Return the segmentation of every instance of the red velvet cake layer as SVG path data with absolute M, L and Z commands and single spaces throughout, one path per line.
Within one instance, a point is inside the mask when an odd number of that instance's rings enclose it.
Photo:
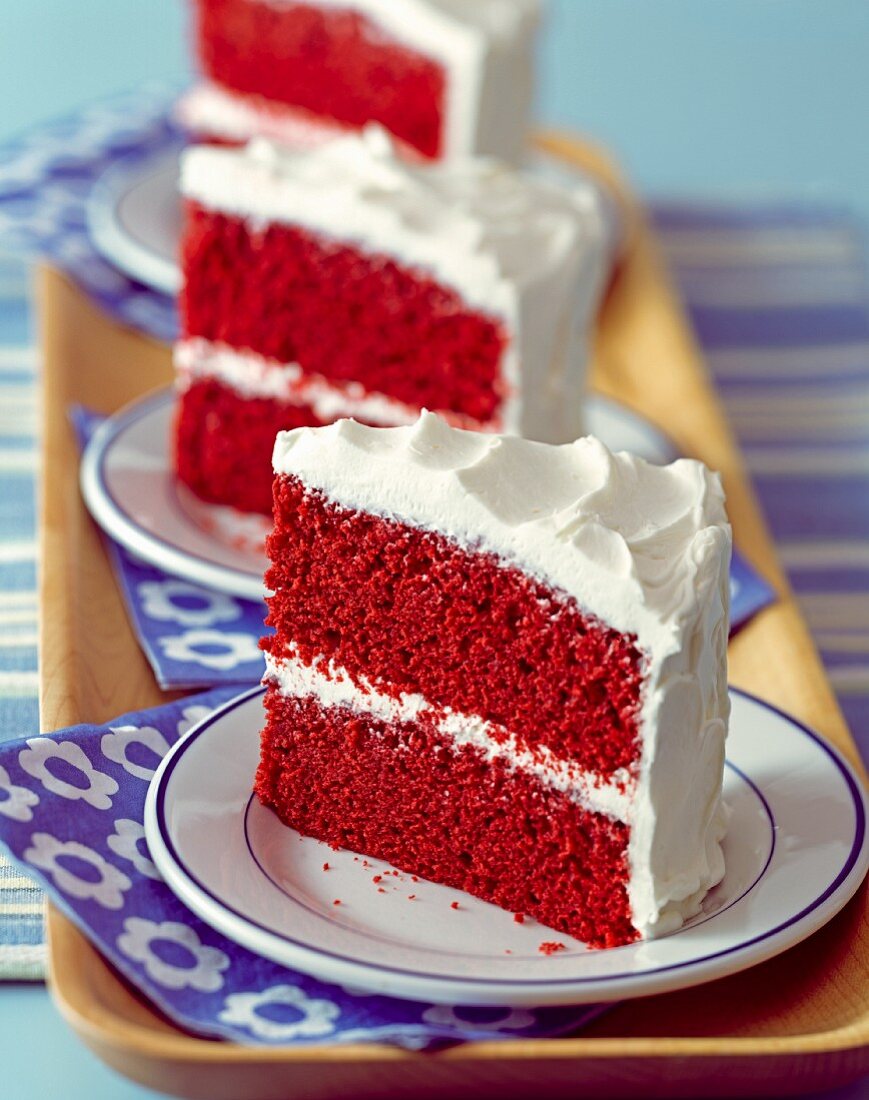
M 307 665 L 320 655 L 389 694 L 421 693 L 430 704 L 481 717 L 505 728 L 530 747 L 543 745 L 585 769 L 607 775 L 636 763 L 639 751 L 637 720 L 641 697 L 643 657 L 631 639 L 583 615 L 573 600 L 486 553 L 473 553 L 444 536 L 370 514 L 337 507 L 289 477 L 275 480 L 275 528 L 267 546 L 272 563 L 265 580 L 271 590 L 269 622 L 278 632 L 263 643 L 278 659 L 291 645 Z
M 197 41 L 202 70 L 214 81 L 232 90 L 292 105 L 358 128 L 376 120 L 424 155 L 433 158 L 441 155 L 446 82 L 443 66 L 387 37 L 383 30 L 355 10 L 301 3 L 273 5 L 249 0 L 197 0 L 198 16 Z
M 365 254 L 294 227 L 272 223 L 263 231 L 253 230 L 247 222 L 188 203 L 183 249 L 185 288 L 181 296 L 183 334 L 253 351 L 279 363 L 298 363 L 304 370 L 338 382 L 357 382 L 370 391 L 385 394 L 413 407 L 460 413 L 482 424 L 495 420 L 505 393 L 500 374 L 501 360 L 509 339 L 499 321 L 467 308 L 457 293 L 432 281 L 425 272 L 409 269 L 384 256 Z
M 323 709 L 316 699 L 289 699 L 270 687 L 266 697 L 268 720 L 262 741 L 262 758 L 256 781 L 256 793 L 288 825 L 330 844 L 389 861 L 399 869 L 470 893 L 514 912 L 531 915 L 547 926 L 598 947 L 611 947 L 636 940 L 626 891 L 628 827 L 580 808 L 562 793 L 543 787 L 537 779 L 497 761 L 488 763 L 474 747 L 456 748 L 423 723 L 392 725 L 343 707 Z
M 175 430 L 176 469 L 179 479 L 204 501 L 232 506 L 242 511 L 272 514 L 272 453 L 277 432 L 301 426 L 317 426 L 322 424 L 310 407 L 285 404 L 274 400 L 244 398 L 218 381 L 207 379 L 194 383 L 180 395 L 177 407 Z

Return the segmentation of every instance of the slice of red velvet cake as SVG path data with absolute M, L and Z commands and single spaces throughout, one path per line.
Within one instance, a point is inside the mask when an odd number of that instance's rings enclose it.
M 425 413 L 414 426 L 374 430 L 351 421 L 281 434 L 275 446 L 275 528 L 269 542 L 270 621 L 277 633 L 266 641 L 266 718 L 256 790 L 289 826 L 332 844 L 392 862 L 401 870 L 461 889 L 597 946 L 614 946 L 671 931 L 697 912 L 706 891 L 723 877 L 721 788 L 729 704 L 726 683 L 730 536 L 718 479 L 700 463 L 682 460 L 662 469 L 588 438 L 561 447 L 459 430 Z
M 349 417 L 374 425 L 412 424 L 424 406 L 461 426 L 562 443 L 581 435 L 586 339 L 605 274 L 608 231 L 599 193 L 590 184 L 568 189 L 525 176 L 485 158 L 415 168 L 400 160 L 383 130 L 371 129 L 304 153 L 291 153 L 260 141 L 244 150 L 203 146 L 186 152 L 181 175 L 187 215 L 183 243 L 182 335 L 175 357 L 181 394 L 176 453 L 179 478 L 202 499 L 248 511 L 271 512 L 271 453 L 277 431 Z
M 181 121 L 198 135 L 237 144 L 259 135 L 296 147 L 313 145 L 373 121 L 390 131 L 406 152 L 422 158 L 477 154 L 493 155 L 518 163 L 525 153 L 532 92 L 532 61 L 539 0 L 195 0 L 195 43 L 203 81 L 180 102 Z

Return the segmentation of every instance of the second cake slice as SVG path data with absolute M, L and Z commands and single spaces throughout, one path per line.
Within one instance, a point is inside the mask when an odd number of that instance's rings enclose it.
M 243 150 L 202 147 L 185 154 L 182 183 L 188 213 L 183 248 L 182 338 L 175 351 L 181 393 L 176 442 L 177 470 L 182 482 L 207 501 L 268 513 L 271 507 L 271 452 L 276 432 L 302 425 L 323 425 L 345 415 L 376 426 L 413 423 L 422 407 L 437 411 L 454 424 L 561 443 L 580 435 L 586 335 L 603 277 L 606 232 L 597 194 L 589 184 L 566 190 L 529 178 L 486 159 L 415 169 L 398 160 L 385 132 L 371 130 L 306 153 L 287 153 L 262 143 Z

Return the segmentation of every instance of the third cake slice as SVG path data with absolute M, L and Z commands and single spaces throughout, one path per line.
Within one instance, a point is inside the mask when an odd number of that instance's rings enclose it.
M 410 156 L 435 159 L 476 154 L 495 155 L 517 163 L 525 156 L 532 94 L 532 69 L 539 0 L 195 0 L 195 44 L 203 80 L 183 98 L 179 114 L 191 131 L 224 142 L 241 142 L 264 135 L 292 146 L 312 145 L 374 121 L 387 128 Z
M 267 642 L 267 718 L 256 790 L 288 825 L 331 844 L 387 860 L 405 871 L 461 889 L 597 946 L 613 946 L 671 931 L 697 912 L 705 893 L 723 877 L 721 788 L 729 707 L 726 682 L 730 535 L 717 476 L 688 459 L 660 468 L 586 438 L 562 447 L 456 429 L 426 413 L 413 426 L 376 430 L 345 419 L 327 428 L 284 432 L 275 444 L 275 529 L 269 543 L 270 621 L 277 631 Z

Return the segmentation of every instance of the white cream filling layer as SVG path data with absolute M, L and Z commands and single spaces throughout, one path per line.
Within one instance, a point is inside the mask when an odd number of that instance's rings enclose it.
M 602 814 L 621 822 L 630 823 L 635 782 L 624 768 L 604 782 L 596 773 L 584 771 L 571 761 L 560 759 L 546 747 L 521 748 L 514 736 L 479 717 L 433 706 L 420 694 L 402 693 L 395 697 L 381 692 L 364 679 L 357 682 L 346 670 L 319 660 L 309 667 L 292 654 L 279 660 L 267 653 L 265 680 L 276 683 L 282 695 L 301 698 L 314 697 L 325 707 L 345 707 L 389 723 L 412 723 L 429 714 L 439 734 L 458 749 L 469 746 L 479 751 L 487 762 L 500 760 L 509 767 L 532 775 L 544 785 L 565 794 L 584 810 Z
M 180 124 L 192 132 L 238 142 L 246 142 L 256 137 L 264 137 L 296 149 L 312 149 L 348 132 L 351 129 L 282 104 L 260 105 L 255 99 L 235 94 L 207 81 L 202 81 L 184 94 L 175 106 L 175 115 Z
M 341 417 L 351 417 L 370 424 L 389 426 L 414 424 L 419 416 L 419 410 L 380 393 L 368 391 L 360 383 L 350 382 L 338 386 L 319 375 L 306 374 L 298 363 L 281 364 L 250 352 L 244 352 L 200 338 L 191 338 L 174 345 L 174 362 L 181 390 L 197 381 L 214 379 L 245 399 L 262 398 L 296 406 L 308 406 L 320 420 L 327 424 Z M 480 425 L 458 414 L 440 413 L 459 426 L 474 427 L 480 430 L 496 430 L 498 424 Z

